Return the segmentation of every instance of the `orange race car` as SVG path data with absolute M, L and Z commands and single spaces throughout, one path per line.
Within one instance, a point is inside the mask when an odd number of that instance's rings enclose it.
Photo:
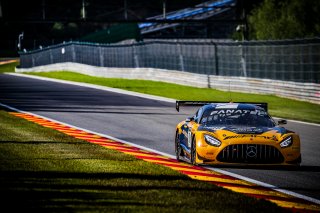
M 175 151 L 177 160 L 181 160 L 186 161 L 195 165 L 200 164 L 211 164 L 216 165 L 220 164 L 231 165 L 300 165 L 301 161 L 300 142 L 299 135 L 281 126 L 287 123 L 286 120 L 279 120 L 277 124 L 267 112 L 268 105 L 265 103 L 216 103 L 196 101 L 176 101 L 176 108 L 178 112 L 181 105 L 201 106 L 194 115 L 176 125 L 175 142 Z

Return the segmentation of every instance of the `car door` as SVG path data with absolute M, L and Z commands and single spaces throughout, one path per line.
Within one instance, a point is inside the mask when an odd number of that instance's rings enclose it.
M 184 149 L 189 153 L 190 153 L 192 142 L 193 136 L 198 126 L 197 120 L 202 111 L 202 108 L 200 108 L 195 115 L 186 119 L 184 125 L 182 125 L 182 131 L 183 139 L 181 140 L 182 144 L 181 144 Z

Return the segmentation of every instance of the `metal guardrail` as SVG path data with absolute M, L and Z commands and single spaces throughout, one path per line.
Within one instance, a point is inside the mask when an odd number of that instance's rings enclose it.
M 320 104 L 320 84 L 312 83 L 303 83 L 288 81 L 284 81 L 267 79 L 225 76 L 220 76 L 203 74 L 199 74 L 187 72 L 169 70 L 150 68 L 117 68 L 101 67 L 69 62 L 59 63 L 29 68 L 16 68 L 16 72 L 47 72 L 59 70 L 66 70 L 92 76 L 112 78 L 140 79 L 166 82 L 203 88 L 211 88 L 228 91 L 239 91 L 248 93 L 263 94 L 270 94 L 283 97 Z M 231 100 L 234 97 L 230 97 Z

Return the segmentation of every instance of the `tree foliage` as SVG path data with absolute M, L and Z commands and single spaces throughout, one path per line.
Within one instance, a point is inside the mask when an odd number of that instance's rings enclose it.
M 248 18 L 251 39 L 265 40 L 272 39 L 288 39 L 312 37 L 319 36 L 320 34 L 320 0 L 264 0 L 259 6 L 252 10 L 252 11 Z

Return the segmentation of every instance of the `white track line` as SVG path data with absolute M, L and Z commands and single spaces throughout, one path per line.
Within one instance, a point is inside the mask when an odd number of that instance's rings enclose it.
M 0 103 L 0 106 L 4 107 L 13 111 L 30 114 L 47 120 L 65 125 L 70 127 L 88 132 L 94 134 L 104 137 L 130 145 L 139 148 L 165 156 L 171 158 L 175 159 L 175 156 L 170 154 L 159 151 L 135 144 L 130 142 L 113 137 L 112 136 L 96 132 L 90 130 L 75 126 L 62 122 L 43 116 L 29 112 L 20 110 L 16 108 Z M 318 204 L 320 204 L 320 200 L 300 194 L 290 191 L 279 188 L 273 185 L 269 184 L 259 181 L 240 175 L 231 172 L 225 171 L 221 169 L 209 167 L 210 166 L 206 166 L 204 167 L 208 169 L 214 171 L 240 179 L 246 181 L 274 190 L 279 192 L 299 198 L 308 201 Z
M 87 83 L 69 81 L 65 80 L 56 79 L 38 76 L 29 75 L 25 74 L 17 73 L 3 73 L 6 74 L 21 77 L 33 78 L 34 79 L 49 81 L 54 82 L 67 84 L 74 85 L 91 88 L 107 91 L 112 92 L 128 95 L 145 98 L 153 100 L 162 101 L 171 103 L 175 103 L 176 101 L 175 99 L 167 98 L 159 96 L 145 94 L 121 89 L 113 88 L 105 86 L 96 85 Z M 295 120 L 293 120 L 285 119 L 291 122 L 303 124 L 307 125 L 318 126 L 320 127 L 320 124 L 306 122 Z M 280 118 L 274 117 L 276 119 L 282 119 L 284 118 Z
M 279 188 L 279 187 L 253 179 L 240 175 L 230 172 L 221 169 L 209 167 L 205 166 L 205 168 L 227 175 L 252 183 L 259 185 L 264 187 L 289 195 L 305 200 L 318 204 L 320 204 L 320 200 L 310 197 L 300 194 L 294 192 Z

